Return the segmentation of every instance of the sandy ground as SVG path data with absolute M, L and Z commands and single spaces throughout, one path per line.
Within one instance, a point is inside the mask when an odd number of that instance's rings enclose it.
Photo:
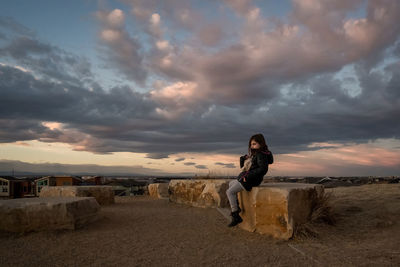
M 400 184 L 393 185 L 366 185 L 358 187 L 344 187 L 325 190 L 333 192 L 332 201 L 337 218 L 337 224 L 333 226 L 323 224 L 313 225 L 314 230 L 319 233 L 317 237 L 301 237 L 288 241 L 277 241 L 265 236 L 244 231 L 239 228 L 228 228 L 226 219 L 215 209 L 202 209 L 171 203 L 166 200 L 154 200 L 147 197 L 132 197 L 128 201 L 119 199 L 117 204 L 102 207 L 100 220 L 76 231 L 59 231 L 32 233 L 21 235 L 0 232 L 0 266 L 226 266 L 385 266 L 400 266 Z

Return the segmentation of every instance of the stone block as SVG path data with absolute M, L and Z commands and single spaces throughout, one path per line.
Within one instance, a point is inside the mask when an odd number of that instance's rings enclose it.
M 148 187 L 148 191 L 150 196 L 154 198 L 168 198 L 169 196 L 168 188 L 169 184 L 167 183 L 155 183 L 153 184 L 149 184 Z
M 226 195 L 226 191 L 229 185 L 229 179 L 224 179 L 216 180 L 218 179 L 186 180 L 171 180 L 169 184 L 169 197 L 170 201 L 178 203 L 186 204 L 197 207 L 228 207 L 229 203 Z
M 94 197 L 100 205 L 114 204 L 114 192 L 112 186 L 47 186 L 42 188 L 39 197 L 57 197 L 61 196 L 66 197 Z
M 93 197 L 46 197 L 41 198 L 25 198 L 5 200 L 0 201 L 0 230 L 12 232 L 25 232 L 64 229 L 75 229 L 97 220 L 99 217 L 98 213 L 100 206 Z
M 269 235 L 277 239 L 289 240 L 293 235 L 296 225 L 302 224 L 308 221 L 311 213 L 313 204 L 320 195 L 324 193 L 323 185 L 295 183 L 267 183 L 253 188 L 251 192 L 243 191 L 239 193 L 239 202 L 242 209 L 241 215 L 243 222 L 239 225 L 242 229 L 253 232 Z

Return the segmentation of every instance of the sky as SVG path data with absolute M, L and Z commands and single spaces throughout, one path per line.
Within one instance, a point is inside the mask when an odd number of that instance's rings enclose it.
M 246 154 L 249 139 L 253 134 L 262 133 L 275 157 L 267 176 L 400 176 L 400 2 L 396 0 L 296 0 L 272 1 L 250 0 L 95 0 L 54 1 L 50 0 L 5 0 L 0 2 L 0 171 L 53 171 L 107 173 L 126 173 L 152 175 L 236 175 L 240 172 L 239 157 Z

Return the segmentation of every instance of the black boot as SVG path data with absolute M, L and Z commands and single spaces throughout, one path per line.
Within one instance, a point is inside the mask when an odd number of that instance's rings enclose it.
M 231 223 L 227 226 L 231 227 L 235 226 L 243 221 L 239 214 L 239 211 L 236 211 L 231 213 L 232 219 Z
M 239 202 L 237 199 L 237 208 L 238 208 L 237 212 L 240 213 L 241 211 L 240 204 L 239 206 Z

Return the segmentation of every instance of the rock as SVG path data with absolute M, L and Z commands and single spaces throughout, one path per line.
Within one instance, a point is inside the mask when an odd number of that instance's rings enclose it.
M 148 185 L 148 191 L 150 196 L 154 198 L 160 198 L 158 199 L 164 198 L 168 198 L 169 196 L 168 188 L 169 184 L 167 183 L 154 183 Z
M 44 197 L 42 198 L 25 198 L 6 200 L 0 201 L 0 229 L 11 232 L 24 232 L 50 230 L 63 229 L 75 229 L 92 222 L 98 219 L 98 213 L 100 206 L 93 197 Z
M 239 200 L 242 210 L 241 214 L 243 221 L 239 226 L 243 229 L 249 231 L 269 235 L 277 239 L 289 240 L 292 237 L 296 226 L 304 223 L 308 221 L 312 211 L 312 206 L 317 197 L 322 195 L 324 190 L 322 185 L 296 183 L 267 183 L 257 187 L 253 187 L 252 192 L 242 191 L 239 194 Z
M 114 204 L 114 192 L 111 186 L 47 186 L 42 188 L 39 197 L 56 197 L 60 196 L 69 197 L 94 197 L 100 205 Z
M 170 201 L 178 203 L 186 204 L 197 207 L 229 207 L 229 203 L 226 195 L 226 191 L 229 186 L 229 179 L 206 179 L 200 180 L 171 180 L 169 184 L 169 197 Z

